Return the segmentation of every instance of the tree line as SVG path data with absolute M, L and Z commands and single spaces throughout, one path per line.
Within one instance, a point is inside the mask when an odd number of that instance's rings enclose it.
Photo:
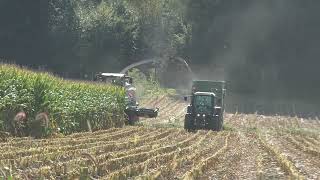
M 67 72 L 71 74 L 76 74 L 103 71 L 117 71 L 129 64 L 152 57 L 161 57 L 165 59 L 176 56 L 184 58 L 190 63 L 195 72 L 202 78 L 216 78 L 210 72 L 214 71 L 223 73 L 222 78 L 230 82 L 231 89 L 236 92 L 255 94 L 267 97 L 287 96 L 289 98 L 297 97 L 310 100 L 316 96 L 320 88 L 315 82 L 319 82 L 318 69 L 320 53 L 318 44 L 319 40 L 320 25 L 318 21 L 320 14 L 317 8 L 320 4 L 318 1 L 288 0 L 279 1 L 275 0 L 245 0 L 241 1 L 233 0 L 81 0 L 36 0 L 32 1 L 22 0 L 1 0 L 0 5 L 0 58 L 14 61 L 15 63 L 35 67 L 42 65 L 55 72 Z

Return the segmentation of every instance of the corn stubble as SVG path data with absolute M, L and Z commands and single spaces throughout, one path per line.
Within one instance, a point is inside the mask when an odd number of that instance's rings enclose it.
M 6 177 L 12 176 L 18 179 L 37 179 L 41 178 L 50 179 L 127 179 L 131 178 L 136 179 L 205 179 L 209 177 L 224 178 L 228 179 L 230 174 L 237 175 L 237 169 L 238 164 L 233 166 L 230 162 L 235 163 L 233 154 L 238 155 L 237 160 L 245 161 L 244 156 L 241 160 L 242 151 L 238 142 L 239 137 L 239 133 L 232 131 L 215 132 L 199 131 L 196 133 L 187 133 L 180 129 L 172 128 L 125 127 L 125 128 L 114 129 L 83 135 L 77 134 L 76 139 L 73 135 L 47 140 L 17 139 L 1 144 L 0 150 L 3 154 L 0 157 L 0 169 Z M 271 164 L 277 166 L 282 174 L 279 179 L 304 179 L 304 175 L 300 173 L 298 167 L 276 147 L 269 142 L 266 136 L 261 134 L 257 134 L 251 138 L 256 138 L 260 148 L 256 161 L 255 170 L 256 178 L 262 178 L 275 177 L 275 175 L 268 175 L 268 169 Z M 223 170 L 226 173 L 224 175 L 217 173 Z M 312 153 L 308 154 L 306 154 L 316 158 Z M 266 162 L 266 155 L 269 162 Z M 28 147 L 24 150 L 21 148 Z

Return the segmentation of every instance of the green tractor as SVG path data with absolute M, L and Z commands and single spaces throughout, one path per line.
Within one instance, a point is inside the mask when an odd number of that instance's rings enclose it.
M 133 78 L 125 74 L 117 73 L 99 73 L 94 77 L 94 81 L 102 82 L 119 86 L 123 87 L 126 91 L 126 95 L 125 97 L 126 103 L 125 112 L 128 118 L 128 122 L 126 122 L 130 125 L 134 125 L 134 124 L 139 121 L 139 117 L 152 118 L 156 118 L 158 115 L 159 108 L 153 109 L 143 108 L 139 108 L 139 103 L 137 102 L 136 93 L 136 89 L 133 85 Z
M 190 100 L 190 104 L 187 108 L 187 113 L 185 116 L 184 128 L 188 131 L 193 131 L 199 129 L 204 129 L 217 131 L 221 131 L 223 128 L 223 115 L 225 106 L 224 103 L 224 98 L 226 93 L 225 86 L 225 81 L 208 81 L 202 80 L 200 81 L 193 81 L 192 90 L 192 94 Z M 185 101 L 187 101 L 189 97 L 185 97 Z

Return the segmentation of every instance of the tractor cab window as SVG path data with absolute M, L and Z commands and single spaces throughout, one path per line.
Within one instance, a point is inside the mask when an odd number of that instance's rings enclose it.
M 124 82 L 129 84 L 133 84 L 133 82 L 132 78 L 128 77 L 126 78 L 124 78 Z
M 210 113 L 212 110 L 213 101 L 212 96 L 204 95 L 197 95 L 199 96 L 195 96 L 194 100 L 194 104 L 196 112 L 199 113 Z
M 112 84 L 118 86 L 123 86 L 123 84 L 122 79 L 121 79 L 118 77 L 106 77 L 104 82 L 108 84 Z
M 114 81 L 114 79 L 110 78 L 105 78 L 105 83 L 110 84 L 112 84 Z

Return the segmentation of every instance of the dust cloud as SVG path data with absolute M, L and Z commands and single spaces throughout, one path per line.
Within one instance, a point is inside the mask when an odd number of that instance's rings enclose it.
M 308 28 L 315 28 L 310 25 L 303 29 L 298 26 L 303 25 L 303 21 L 313 15 L 306 15 L 311 5 L 307 3 L 306 8 L 299 6 L 303 3 L 294 2 L 289 0 L 283 0 L 281 1 L 250 1 L 247 6 L 221 13 L 216 17 L 212 19 L 212 23 L 208 26 L 207 37 L 209 40 L 204 42 L 204 47 L 211 52 L 205 52 L 207 59 L 202 63 L 193 63 L 191 67 L 195 74 L 194 79 L 223 80 L 227 82 L 228 94 L 227 98 L 228 110 L 233 112 L 238 111 L 248 113 L 277 114 L 311 116 L 316 116 L 318 104 L 305 94 L 305 92 L 311 92 L 312 86 L 306 86 L 312 84 L 311 79 L 314 79 L 315 74 L 306 73 L 302 74 L 302 78 L 296 75 L 301 71 L 301 67 L 309 68 L 312 72 L 312 64 L 307 65 L 302 61 L 309 61 L 313 58 L 310 53 L 314 46 L 301 46 L 301 43 L 309 44 L 314 38 L 315 34 L 309 35 L 304 34 Z M 303 59 L 297 58 L 304 55 Z M 197 58 L 192 60 L 196 62 Z M 305 41 L 298 41 L 301 39 Z M 306 56 L 309 60 L 305 59 Z

